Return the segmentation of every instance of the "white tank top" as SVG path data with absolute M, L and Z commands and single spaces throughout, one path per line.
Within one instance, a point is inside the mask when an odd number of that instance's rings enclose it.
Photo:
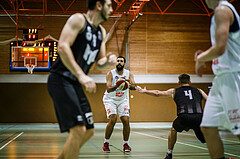
M 237 30 L 233 32 L 229 32 L 227 44 L 224 54 L 215 59 L 213 59 L 212 64 L 212 69 L 215 75 L 219 75 L 223 73 L 230 72 L 239 72 L 240 70 L 240 29 Z M 240 21 L 239 16 L 233 5 L 226 1 L 221 1 L 220 0 L 219 5 L 224 5 L 229 7 L 232 11 L 234 15 L 234 21 L 237 21 L 237 25 L 239 29 L 240 27 Z M 216 24 L 213 16 L 211 20 L 210 35 L 211 33 L 211 41 L 212 45 L 215 45 L 215 32 Z
M 115 91 L 109 93 L 108 94 L 107 89 L 104 94 L 107 96 L 105 97 L 111 98 L 113 100 L 119 100 L 117 101 L 121 100 L 128 99 L 128 97 L 129 89 L 123 90 L 116 89 Z M 112 77 L 112 86 L 116 85 L 116 80 L 121 77 L 126 77 L 124 78 L 129 79 L 129 71 L 125 69 L 123 69 L 123 74 L 121 75 L 118 74 L 116 70 L 117 69 L 113 69 L 112 71 L 111 69 Z

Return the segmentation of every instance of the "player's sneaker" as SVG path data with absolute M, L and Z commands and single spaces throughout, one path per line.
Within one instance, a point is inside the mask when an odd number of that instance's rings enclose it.
M 109 145 L 108 141 L 107 143 L 106 141 L 103 146 L 103 151 L 106 152 L 110 152 Z
M 172 159 L 172 154 L 167 153 L 164 159 Z
M 130 152 L 131 150 L 131 148 L 126 142 L 123 146 L 123 151 L 126 152 Z

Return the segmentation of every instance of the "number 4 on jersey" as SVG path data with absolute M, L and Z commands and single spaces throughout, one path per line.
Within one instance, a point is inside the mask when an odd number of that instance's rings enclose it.
M 190 101 L 192 99 L 193 99 L 191 90 L 186 90 L 188 91 L 184 91 L 185 95 L 185 96 L 189 96 Z

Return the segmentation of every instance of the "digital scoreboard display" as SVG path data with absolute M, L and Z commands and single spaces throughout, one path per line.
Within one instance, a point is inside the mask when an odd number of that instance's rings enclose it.
M 23 41 L 34 41 L 38 40 L 38 29 L 23 29 Z

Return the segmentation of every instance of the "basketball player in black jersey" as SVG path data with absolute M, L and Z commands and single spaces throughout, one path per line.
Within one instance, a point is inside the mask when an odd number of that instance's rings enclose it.
M 110 53 L 106 55 L 105 40 L 106 33 L 104 28 L 99 24 L 108 19 L 110 14 L 112 11 L 112 5 L 111 0 L 88 0 L 88 12 L 85 14 L 78 13 L 71 16 L 66 23 L 61 33 L 58 48 L 59 57 L 53 65 L 48 80 L 48 90 L 53 100 L 55 109 L 61 132 L 69 132 L 68 137 L 61 152 L 57 158 L 72 159 L 76 159 L 78 158 L 80 147 L 94 135 L 94 127 L 91 109 L 88 101 L 84 93 L 83 89 L 90 93 L 95 93 L 96 89 L 96 85 L 92 78 L 90 78 L 87 74 L 92 65 L 96 61 L 97 68 L 104 69 L 116 64 L 116 56 Z
M 168 96 L 173 98 L 177 106 L 177 116 L 178 116 L 174 121 L 172 125 L 173 125 L 169 134 L 168 139 L 168 151 L 166 156 L 165 159 L 171 159 L 172 157 L 172 152 L 177 139 L 177 132 L 182 132 L 183 130 L 188 131 L 190 130 L 188 129 L 193 129 L 198 139 L 203 143 L 205 143 L 205 140 L 201 131 L 200 128 L 203 113 L 202 104 L 202 99 L 207 99 L 207 95 L 203 90 L 193 87 L 190 86 L 190 77 L 189 75 L 184 73 L 184 74 L 179 75 L 179 83 L 180 87 L 178 88 L 172 88 L 165 91 L 153 90 L 146 90 L 146 88 L 142 89 L 135 87 L 138 92 L 150 95 L 159 97 L 164 96 Z

